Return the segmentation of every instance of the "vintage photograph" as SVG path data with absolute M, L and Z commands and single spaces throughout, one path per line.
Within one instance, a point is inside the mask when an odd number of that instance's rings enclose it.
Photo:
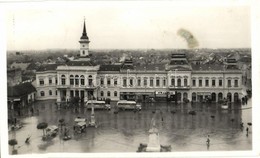
M 206 6 L 176 5 L 174 1 L 152 2 L 145 1 L 141 2 L 134 1 L 130 2 L 100 2 L 88 1 L 75 4 L 59 5 L 59 3 L 49 6 L 36 7 L 28 5 L 10 8 L 6 14 L 6 35 L 7 49 L 6 53 L 7 99 L 8 143 L 9 155 L 16 155 L 58 153 L 141 153 L 145 152 L 152 153 L 167 152 L 171 154 L 177 152 L 252 151 L 252 89 L 251 22 L 250 18 L 251 14 L 250 6 L 244 5 L 215 5 Z

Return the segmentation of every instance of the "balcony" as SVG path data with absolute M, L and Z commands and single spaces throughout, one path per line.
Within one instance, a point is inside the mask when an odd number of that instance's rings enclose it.
M 171 90 L 186 90 L 190 89 L 190 86 L 189 85 L 185 86 L 178 86 L 170 85 L 169 88 Z

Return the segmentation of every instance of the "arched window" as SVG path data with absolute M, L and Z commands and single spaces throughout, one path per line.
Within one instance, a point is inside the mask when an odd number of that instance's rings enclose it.
M 70 85 L 74 85 L 74 76 L 72 75 L 70 75 Z
M 45 96 L 45 95 L 44 91 L 41 91 L 40 94 L 41 96 Z
M 223 98 L 223 94 L 222 93 L 218 93 L 218 100 L 222 100 Z
M 110 91 L 107 91 L 107 96 L 110 97 Z
M 83 49 L 82 54 L 85 55 L 85 51 Z M 83 44 L 83 46 L 84 46 L 84 45 Z
M 79 85 L 79 76 L 77 75 L 75 75 L 75 85 Z
M 104 96 L 104 92 L 102 90 L 100 93 L 101 98 L 102 97 Z
M 184 86 L 187 86 L 187 79 L 185 77 L 184 82 Z
M 66 79 L 65 75 L 61 75 L 61 84 L 64 85 L 66 84 Z
M 117 91 L 114 91 L 114 96 L 117 97 Z
M 49 95 L 52 96 L 52 92 L 53 91 L 49 90 Z
M 104 85 L 104 78 L 100 78 L 100 85 Z
M 81 85 L 85 85 L 85 80 L 84 75 L 81 75 L 80 78 Z
M 194 91 L 192 94 L 192 101 L 196 101 L 196 93 Z
M 175 86 L 175 79 L 173 77 L 171 80 L 171 86 Z
M 181 86 L 181 79 L 178 79 L 177 81 L 177 85 L 180 86 Z
M 89 75 L 88 78 L 88 82 L 89 86 L 93 86 L 93 79 L 92 75 Z M 103 83 L 101 83 L 102 86 L 104 84 L 104 79 L 102 78 L 101 78 L 101 82 L 103 82 Z

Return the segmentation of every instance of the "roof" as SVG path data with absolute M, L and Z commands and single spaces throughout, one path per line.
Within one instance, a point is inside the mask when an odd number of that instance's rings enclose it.
M 101 65 L 99 71 L 120 71 L 121 65 Z
M 124 65 L 126 64 L 122 65 L 122 67 L 120 68 L 125 69 L 134 69 L 134 66 L 132 65 Z
M 186 65 L 189 63 L 185 60 L 171 60 L 170 65 Z
M 91 61 L 70 61 L 66 63 L 68 66 L 96 66 L 96 64 Z
M 172 70 L 183 71 L 191 71 L 190 66 L 186 65 L 182 66 L 178 65 L 174 66 L 172 66 L 168 67 L 168 70 Z
M 88 40 L 89 39 L 86 32 L 85 21 L 84 19 L 84 23 L 82 35 L 80 39 L 87 39 Z
M 57 66 L 61 65 L 59 64 L 44 64 L 46 65 L 41 65 L 37 71 L 45 71 L 56 70 Z
M 165 69 L 165 64 L 147 64 L 143 65 L 139 65 L 135 66 L 135 69 L 138 70 L 145 71 L 143 70 L 148 70 L 149 71 L 150 70 L 159 71 L 157 70 L 162 71 L 166 70 Z
M 191 65 L 193 70 L 196 71 L 222 71 L 224 70 L 223 67 L 224 69 L 223 65 L 217 64 L 203 64 L 195 65 L 197 64 L 193 64 Z
M 29 94 L 33 92 L 36 92 L 36 88 L 29 82 L 26 82 L 18 85 L 16 85 L 12 87 L 8 87 L 8 97 L 19 97 Z

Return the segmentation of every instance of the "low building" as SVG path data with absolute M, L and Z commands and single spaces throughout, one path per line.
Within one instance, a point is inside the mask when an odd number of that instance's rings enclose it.
M 35 101 L 36 93 L 36 89 L 30 82 L 26 82 L 13 86 L 9 86 L 8 89 L 8 108 L 11 109 L 15 109 L 27 106 L 28 105 Z

